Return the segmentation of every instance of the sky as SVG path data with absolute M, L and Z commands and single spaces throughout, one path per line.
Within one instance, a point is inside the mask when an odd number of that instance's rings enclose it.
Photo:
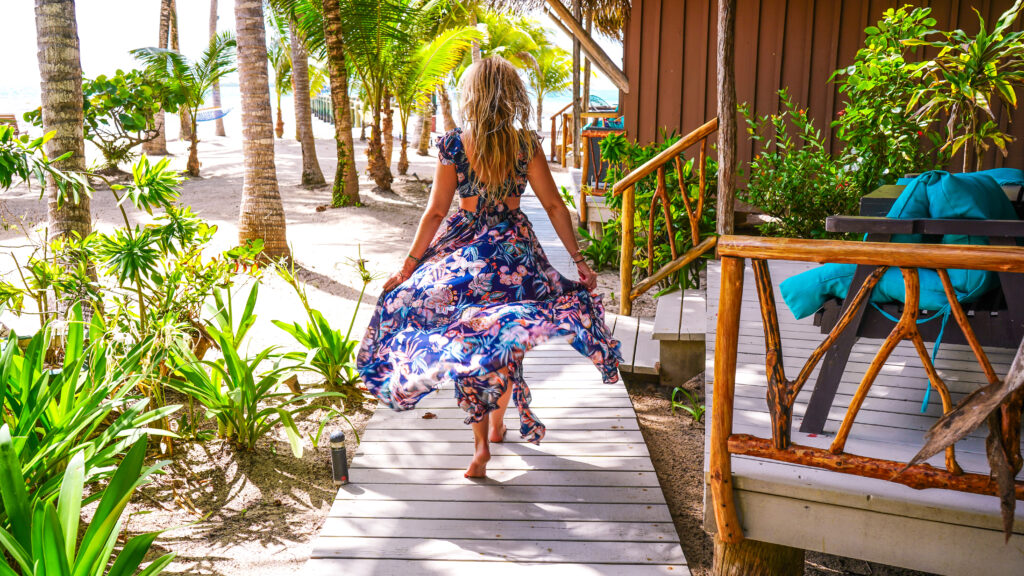
M 76 10 L 83 71 L 88 78 L 136 66 L 128 51 L 134 48 L 156 45 L 160 0 L 76 0 Z M 0 36 L 0 99 L 15 97 L 38 99 L 39 78 L 34 17 L 34 2 L 30 0 L 0 0 L 0 20 L 3 24 L 3 32 Z M 181 52 L 190 57 L 196 57 L 208 43 L 209 0 L 177 0 Z M 219 30 L 234 29 L 233 4 L 232 0 L 219 0 Z M 547 27 L 551 36 L 559 45 L 571 50 L 571 40 L 559 30 L 542 14 L 535 14 L 535 18 Z M 598 39 L 613 61 L 621 62 L 622 46 L 613 41 Z M 592 80 L 593 90 L 610 90 L 615 88 L 604 76 L 599 75 Z

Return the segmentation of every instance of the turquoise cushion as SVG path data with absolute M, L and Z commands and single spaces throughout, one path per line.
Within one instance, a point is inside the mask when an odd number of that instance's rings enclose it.
M 953 174 L 942 171 L 926 172 L 915 178 L 905 189 L 887 215 L 891 218 L 1004 219 L 1017 220 L 1016 213 L 1001 187 L 1000 182 L 1015 183 L 1018 177 L 1024 183 L 1024 173 L 1014 169 L 997 169 L 979 173 Z M 806 317 L 821 307 L 828 298 L 846 298 L 856 267 L 848 264 L 827 264 L 784 280 L 779 287 L 784 300 L 796 318 Z M 999 284 L 994 272 L 973 270 L 949 270 L 949 276 L 958 300 L 962 302 L 972 302 Z M 919 268 L 920 289 L 920 308 L 926 310 L 940 310 L 949 304 L 937 272 Z M 902 273 L 894 267 L 885 273 L 872 293 L 871 301 L 876 303 L 905 302 L 905 290 Z M 943 244 L 988 244 L 987 238 L 982 236 L 946 235 L 939 241 Z M 892 242 L 922 242 L 924 237 L 918 234 L 893 236 Z

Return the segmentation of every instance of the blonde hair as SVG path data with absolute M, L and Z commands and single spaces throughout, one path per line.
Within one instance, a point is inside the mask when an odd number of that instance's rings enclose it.
M 501 57 L 493 56 L 481 60 L 471 66 L 467 71 L 463 81 L 460 103 L 464 126 L 472 138 L 472 151 L 466 151 L 478 181 L 485 186 L 487 195 L 493 200 L 504 200 L 514 183 L 513 172 L 520 153 L 525 153 L 525 159 L 528 163 L 535 151 L 536 137 L 528 128 L 532 107 L 527 90 L 514 66 Z

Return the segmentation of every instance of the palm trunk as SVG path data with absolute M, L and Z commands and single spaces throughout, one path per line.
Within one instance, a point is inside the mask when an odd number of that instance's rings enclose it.
M 480 44 L 477 40 L 472 41 L 471 54 L 472 62 L 475 63 L 482 59 Z M 471 26 L 475 28 L 478 24 L 477 16 L 474 10 L 470 7 L 469 14 L 469 22 Z
M 543 128 L 543 95 L 539 94 L 537 98 L 537 129 L 540 130 Z M 554 133 L 549 137 L 554 138 Z
M 390 167 L 385 161 L 382 140 L 382 131 L 381 127 L 382 117 L 382 102 L 374 102 L 373 111 L 373 121 L 371 128 L 370 140 L 367 150 L 369 168 L 370 174 L 379 190 L 390 191 L 393 178 L 390 171 Z
M 71 156 L 55 164 L 59 169 L 80 172 L 86 169 L 83 120 L 82 73 L 74 0 L 35 0 L 35 20 L 37 32 L 38 59 L 41 81 L 42 120 L 44 134 L 54 130 L 56 135 L 45 144 L 46 154 L 52 159 L 69 152 Z M 53 179 L 47 178 L 48 237 L 53 238 L 75 233 L 84 238 L 91 232 L 90 197 L 81 193 L 77 203 L 70 196 L 58 207 L 59 191 Z
M 432 107 L 429 99 L 421 106 L 419 115 L 421 120 L 419 141 L 418 143 L 417 154 L 421 156 L 427 156 L 428 154 L 431 132 L 431 113 Z
M 391 96 L 389 91 L 385 90 L 383 101 L 382 140 L 383 157 L 385 163 L 389 170 L 392 163 L 393 156 L 394 140 L 393 130 L 394 126 L 393 116 L 394 112 L 391 101 Z
M 179 137 L 179 141 L 192 141 L 192 129 L 193 123 L 191 117 L 190 110 L 186 107 L 180 107 L 179 112 L 180 130 Z M 176 0 L 171 0 L 170 13 L 170 48 L 176 51 L 180 51 L 179 42 L 179 36 L 176 6 Z
M 165 128 L 165 114 L 162 109 L 154 116 L 154 123 L 157 133 L 156 138 L 147 142 L 143 143 L 143 152 L 148 155 L 167 155 Z M 163 48 L 167 48 L 170 22 L 171 4 L 171 0 L 161 0 L 158 39 L 158 47 Z
M 209 35 L 211 39 L 215 37 L 217 33 L 218 7 L 218 0 L 210 0 Z M 212 103 L 215 108 L 220 108 L 221 104 L 220 85 L 218 80 L 212 87 Z M 221 137 L 226 136 L 223 118 L 217 118 L 215 121 L 215 135 Z
M 456 125 L 453 118 L 450 97 L 446 86 L 442 86 L 440 90 L 441 106 L 441 110 L 443 118 L 445 131 L 450 131 L 455 129 Z
M 332 206 L 358 205 L 360 201 L 358 176 L 354 158 L 350 104 L 348 94 L 348 76 L 339 0 L 324 0 L 323 4 L 325 37 L 337 149 L 337 165 L 332 192 Z
M 281 94 L 279 90 L 276 94 L 276 118 L 275 133 L 278 138 L 283 138 L 284 130 L 284 124 L 282 112 L 281 107 Z
M 198 157 L 198 138 L 194 120 L 189 125 L 191 135 L 190 139 L 189 156 L 186 168 L 186 172 L 193 177 L 198 177 L 200 174 L 200 163 Z M 191 114 L 187 109 L 183 107 L 185 111 L 191 119 Z
M 235 0 L 236 39 L 242 110 L 244 174 L 239 223 L 239 242 L 243 244 L 251 240 L 263 240 L 263 254 L 271 258 L 290 258 L 286 234 L 286 222 L 276 175 L 273 128 L 271 110 L 263 6 L 262 0 Z
M 408 171 L 409 163 L 407 152 L 408 144 L 407 130 L 408 120 L 407 115 L 401 122 L 400 156 L 397 168 L 399 175 L 406 175 Z
M 293 99 L 295 108 L 296 130 L 296 137 L 300 144 L 302 155 L 302 164 L 301 187 L 310 188 L 325 186 L 326 182 L 318 162 L 312 124 L 308 67 L 308 56 L 300 38 L 295 33 L 295 21 L 290 27 L 290 39 L 292 66 Z

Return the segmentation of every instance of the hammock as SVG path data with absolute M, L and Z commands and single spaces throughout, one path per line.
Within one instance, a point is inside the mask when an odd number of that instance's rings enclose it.
M 210 108 L 206 108 L 198 109 L 196 115 L 196 121 L 198 122 L 213 121 L 225 117 L 233 109 L 229 108 L 212 107 Z

